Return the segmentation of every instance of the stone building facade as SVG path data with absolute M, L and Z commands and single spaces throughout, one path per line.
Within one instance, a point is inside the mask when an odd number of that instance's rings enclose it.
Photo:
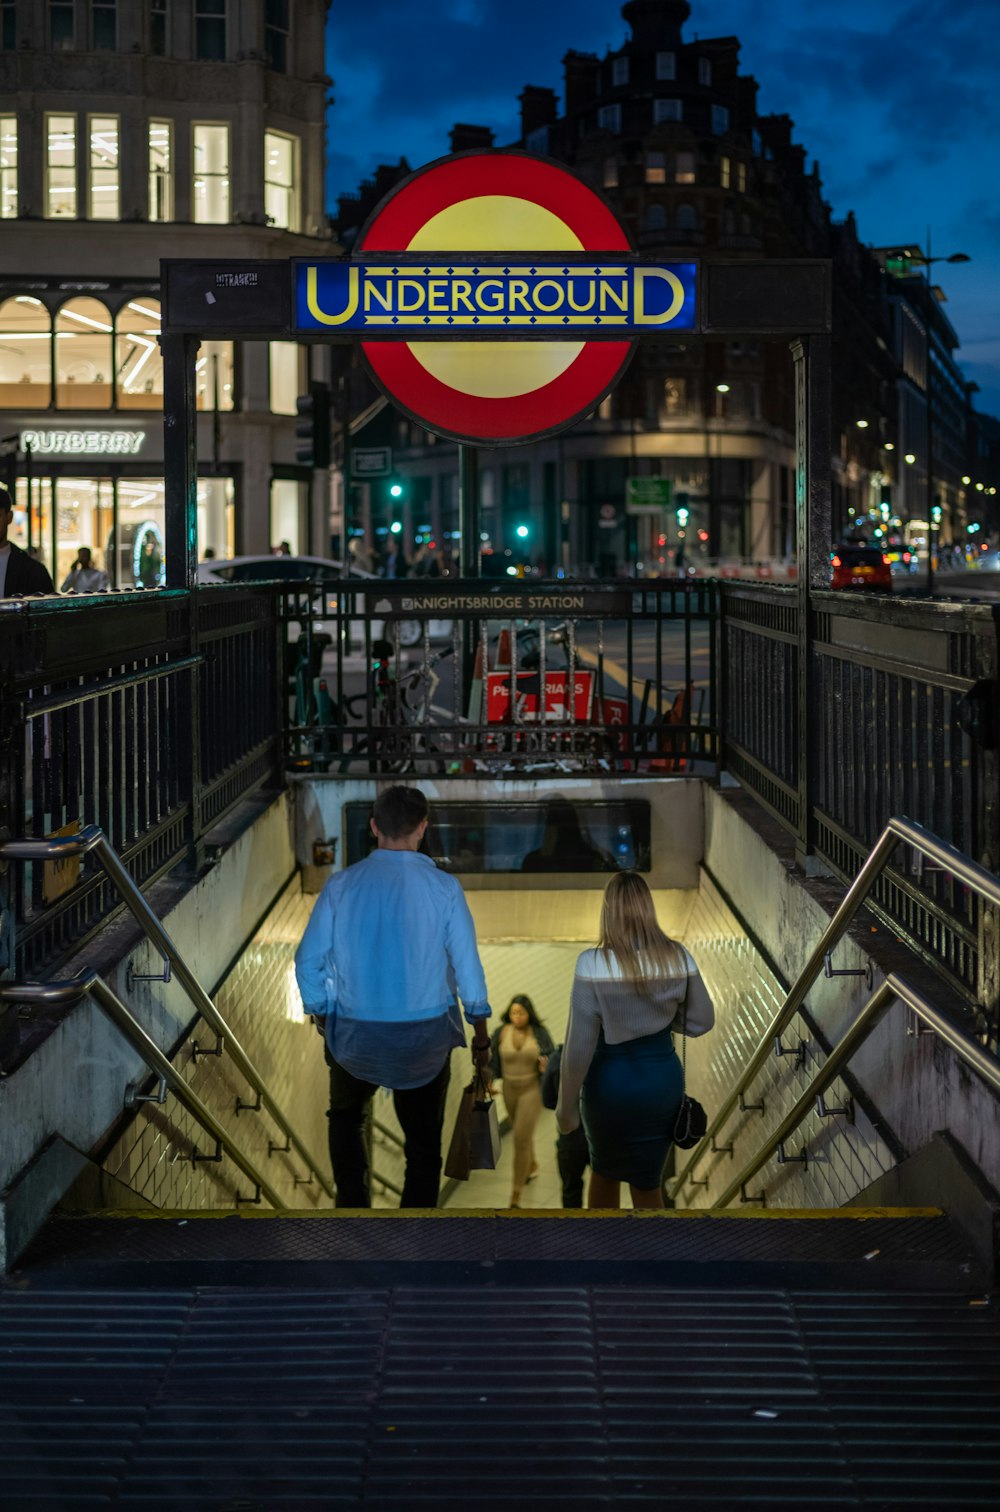
M 160 259 L 324 255 L 333 249 L 324 204 L 324 142 L 327 81 L 322 71 L 327 0 L 58 0 L 5 0 L 0 7 L 0 427 L 8 471 L 18 474 L 15 538 L 41 552 L 59 584 L 81 545 L 90 545 L 117 586 L 156 581 L 163 552 L 162 367 L 158 353 Z M 198 361 L 200 547 L 219 555 L 266 551 L 284 539 L 296 550 L 328 551 L 328 490 L 295 462 L 295 400 L 311 377 L 326 377 L 327 353 L 286 343 L 204 343 Z

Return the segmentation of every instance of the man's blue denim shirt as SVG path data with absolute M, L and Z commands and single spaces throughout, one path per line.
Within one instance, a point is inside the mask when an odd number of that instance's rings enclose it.
M 326 1017 L 326 1041 L 333 1058 L 355 1077 L 384 1087 L 402 1089 L 424 1085 L 437 1074 L 452 1048 L 466 1043 L 458 1002 L 459 997 L 470 1024 L 491 1014 L 484 973 L 478 954 L 474 923 L 459 881 L 436 867 L 431 858 L 413 851 L 381 849 L 331 878 L 320 894 L 295 959 L 297 978 L 306 1014 Z

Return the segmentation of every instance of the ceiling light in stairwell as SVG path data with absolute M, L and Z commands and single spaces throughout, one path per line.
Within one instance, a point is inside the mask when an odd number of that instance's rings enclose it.
M 865 419 L 860 419 L 855 422 L 858 429 L 865 429 L 869 427 L 869 422 Z
M 905 454 L 904 460 L 908 464 L 914 464 L 916 460 L 916 456 L 911 451 Z

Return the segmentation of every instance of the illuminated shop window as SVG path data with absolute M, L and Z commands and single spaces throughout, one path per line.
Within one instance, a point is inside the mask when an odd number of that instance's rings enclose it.
M 57 588 L 61 588 L 72 570 L 81 546 L 91 549 L 93 566 L 108 573 L 110 583 L 114 583 L 114 523 L 113 486 L 110 479 L 86 478 L 60 478 L 55 481 L 56 550 L 53 577 Z M 132 586 L 129 578 L 125 586 Z
M 90 116 L 88 120 L 89 132 L 89 190 L 88 215 L 91 220 L 120 220 L 120 191 L 119 120 L 117 116 Z
M 688 409 L 687 390 L 687 380 L 683 377 L 672 377 L 664 380 L 662 408 L 665 415 L 670 416 L 686 413 Z
M 61 409 L 110 409 L 112 400 L 113 327 L 109 311 L 101 301 L 88 297 L 78 297 L 70 300 L 59 309 L 55 323 L 56 377 L 56 406 Z
M 683 118 L 683 107 L 680 99 L 655 99 L 653 103 L 654 113 L 654 124 L 661 124 L 667 122 L 680 122 Z
M 119 542 L 117 550 L 118 582 L 124 588 L 156 589 L 165 586 L 164 482 L 162 478 L 143 479 L 123 478 L 118 481 L 118 512 Z
M 696 182 L 695 157 L 692 152 L 680 152 L 676 154 L 675 169 L 675 182 L 679 184 L 692 184 Z
M 18 209 L 18 135 L 17 118 L 13 115 L 0 115 L 0 218 L 16 218 Z
M 614 157 L 605 158 L 604 164 L 603 177 L 603 188 L 613 188 L 618 186 L 619 181 L 618 166 L 618 160 Z
M 195 124 L 193 131 L 193 219 L 196 224 L 224 224 L 230 221 L 230 133 L 228 124 L 206 124 Z
M 161 326 L 160 304 L 157 299 L 140 296 L 128 302 L 120 311 L 116 320 L 116 364 L 115 375 L 117 408 L 122 409 L 160 409 L 163 401 L 163 364 L 158 342 Z
M 231 341 L 210 341 L 201 343 L 197 354 L 195 376 L 197 410 L 204 411 L 218 410 L 227 411 L 234 409 L 234 347 Z
M 30 490 L 30 521 L 29 516 L 29 485 L 22 476 L 16 483 L 14 517 L 9 537 L 19 547 L 37 552 L 47 569 L 54 575 L 51 531 L 53 499 L 53 484 L 50 478 L 33 478 Z
M 46 161 L 45 214 L 47 218 L 60 218 L 75 219 L 77 215 L 77 159 L 76 116 L 49 114 L 46 118 Z
M 27 410 L 48 408 L 51 398 L 52 337 L 49 313 L 41 301 L 33 296 L 23 295 L 6 299 L 0 306 L 0 409 Z
M 49 9 L 49 21 L 50 43 L 53 50 L 71 50 L 75 44 L 75 24 L 73 0 L 50 0 Z
M 287 72 L 289 28 L 289 0 L 265 0 L 265 46 L 268 66 L 275 71 Z
M 731 159 L 724 155 L 720 157 L 720 186 L 724 189 L 729 189 L 731 186 Z
M 226 56 L 226 0 L 195 0 L 195 55 L 198 60 L 223 61 Z
M 197 484 L 197 521 L 199 554 L 203 559 L 207 550 L 211 550 L 217 559 L 227 559 L 235 556 L 234 487 L 232 478 L 199 478 Z
M 268 223 L 276 227 L 295 231 L 299 230 L 299 214 L 298 169 L 299 143 L 297 138 L 273 132 L 266 132 L 264 139 L 264 187 L 265 211 Z
M 93 0 L 91 8 L 91 21 L 92 45 L 95 50 L 115 50 L 117 46 L 117 7 L 116 0 Z
M 645 167 L 645 181 L 649 184 L 664 184 L 666 180 L 666 158 L 662 152 L 650 152 L 646 154 Z
M 294 556 L 300 552 L 300 526 L 302 514 L 302 485 L 293 480 L 273 479 L 271 483 L 270 504 L 270 538 L 272 549 L 276 549 L 286 542 Z
M 148 128 L 148 173 L 149 219 L 155 222 L 168 222 L 174 219 L 173 132 L 172 122 L 168 120 L 150 120 Z
M 737 188 L 740 193 L 746 192 L 747 186 L 747 171 L 745 163 L 741 162 L 737 164 Z
M 151 0 L 150 13 L 150 52 L 155 56 L 166 56 L 167 50 L 167 0 Z
M 269 347 L 270 404 L 271 413 L 290 415 L 296 414 L 296 398 L 304 391 L 300 379 L 300 361 L 298 344 L 291 342 L 270 342 Z

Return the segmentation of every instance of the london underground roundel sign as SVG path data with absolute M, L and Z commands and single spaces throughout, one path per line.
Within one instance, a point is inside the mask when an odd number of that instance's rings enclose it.
M 352 260 L 296 264 L 296 325 L 305 332 L 359 337 L 372 375 L 389 398 L 429 430 L 454 439 L 492 445 L 525 442 L 563 429 L 593 410 L 620 378 L 639 335 L 666 329 L 691 329 L 695 323 L 695 267 L 692 263 L 644 264 L 637 261 L 625 233 L 604 201 L 571 173 L 551 161 L 520 153 L 499 151 L 456 155 L 432 164 L 403 182 L 378 209 L 360 236 Z

